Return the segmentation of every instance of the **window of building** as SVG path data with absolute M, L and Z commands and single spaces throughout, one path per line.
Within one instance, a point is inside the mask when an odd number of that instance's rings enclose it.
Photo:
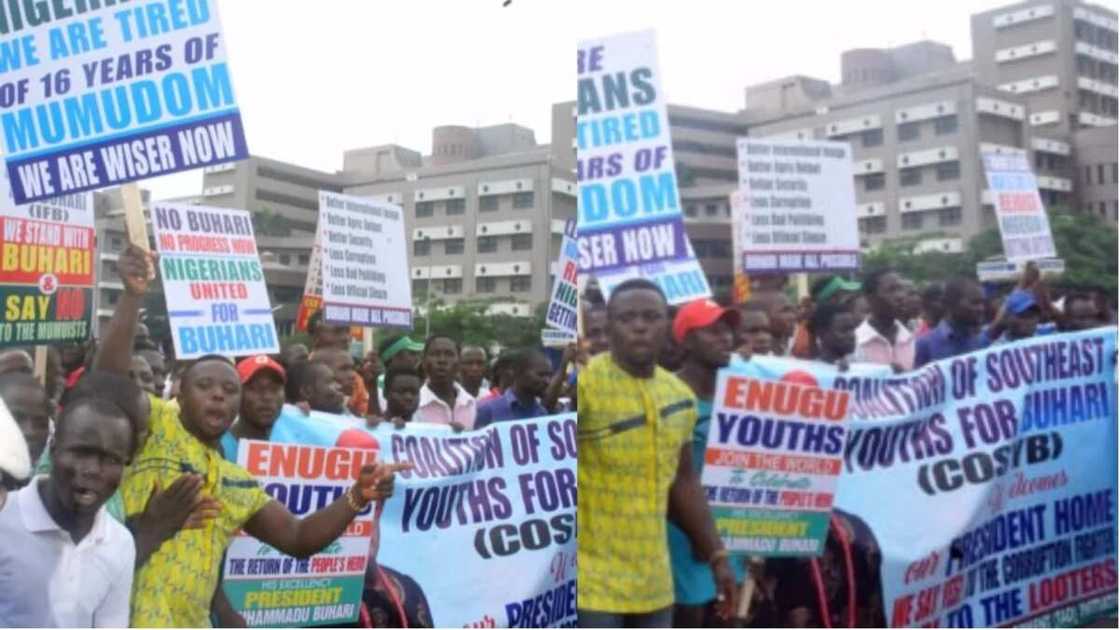
M 952 115 L 940 117 L 935 120 L 935 135 L 946 135 L 956 133 L 958 130 L 959 124 L 957 115 Z
M 122 292 L 118 291 L 109 291 L 105 292 L 107 299 L 108 305 L 116 305 Z
M 939 225 L 943 227 L 960 225 L 962 221 L 962 213 L 961 208 L 946 208 L 939 211 Z
M 479 198 L 479 210 L 483 212 L 494 211 L 498 210 L 498 197 L 495 195 L 487 195 Z
M 532 208 L 534 204 L 534 193 L 530 191 L 528 192 L 518 192 L 513 195 L 513 207 L 516 209 L 523 209 Z
M 882 128 L 873 129 L 862 132 L 862 143 L 863 147 L 874 147 L 882 145 L 883 143 L 884 136 Z
M 305 254 L 300 254 L 298 257 L 298 264 L 305 266 L 309 264 L 309 255 Z
M 288 254 L 282 254 L 278 256 L 279 262 L 284 265 L 289 265 L 291 261 L 291 256 Z
M 717 216 L 719 213 L 719 205 L 715 203 L 709 203 L 705 205 L 705 215 L 711 217 Z
M 115 236 L 110 239 L 110 248 L 112 252 L 118 252 L 122 251 L 123 246 L 123 242 L 121 238 Z
M 417 240 L 413 242 L 413 256 L 427 256 L 430 254 L 431 246 L 431 241 L 426 239 L 424 240 Z
M 1102 163 L 1097 165 L 1098 184 L 1103 185 L 1105 184 L 1105 165 Z
M 873 173 L 863 177 L 865 192 L 881 190 L 885 187 L 885 173 Z
M 477 249 L 478 253 L 493 253 L 497 251 L 497 238 L 493 236 L 480 236 L 477 240 Z
M 421 218 L 432 217 L 434 214 L 434 202 L 426 201 L 428 202 L 416 202 L 415 209 L 416 217 Z
M 901 186 L 906 187 L 920 185 L 922 181 L 921 169 L 918 167 L 909 168 L 901 169 L 899 173 Z
M 511 239 L 512 245 L 512 249 L 516 251 L 528 250 L 532 249 L 532 234 L 514 234 Z
M 911 141 L 920 137 L 920 122 L 906 122 L 898 125 L 897 130 L 899 142 Z
M 876 216 L 874 217 L 866 217 L 859 219 L 859 228 L 862 233 L 867 234 L 878 234 L 885 233 L 887 228 L 887 216 Z
M 1107 202 L 1101 201 L 1099 204 L 1099 212 L 1101 217 L 1107 217 Z
M 457 215 L 463 215 L 465 212 L 465 199 L 451 199 L 447 201 L 446 208 L 446 212 L 448 216 Z
M 1118 180 L 1118 163 L 1113 161 L 1112 165 L 1112 180 L 1114 184 L 1117 184 L 1120 180 Z
M 1087 187 L 1092 185 L 1092 166 L 1087 164 L 1084 168 L 1084 183 Z
M 693 204 L 687 204 L 684 208 L 684 214 L 689 217 L 697 217 L 697 207 Z
M 923 228 L 924 222 L 924 217 L 922 212 L 909 212 L 902 215 L 902 230 L 919 230 Z
M 496 278 L 492 277 L 476 277 L 476 293 L 492 293 L 496 291 Z
M 443 294 L 460 294 L 462 291 L 462 280 L 458 278 L 448 278 L 443 280 Z
M 514 293 L 521 292 L 527 292 L 531 291 L 531 276 L 515 276 L 510 278 L 510 291 Z
M 414 296 L 423 295 L 428 292 L 429 282 L 427 279 L 414 279 L 412 282 L 412 293 Z
M 951 162 L 939 163 L 936 168 L 938 181 L 948 181 L 960 179 L 960 165 L 959 161 L 953 161 Z
M 463 254 L 465 242 L 463 238 L 445 239 L 445 254 L 450 255 L 458 255 Z

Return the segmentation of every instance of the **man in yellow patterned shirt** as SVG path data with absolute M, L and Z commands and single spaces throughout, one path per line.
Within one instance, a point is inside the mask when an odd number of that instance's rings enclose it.
M 666 515 L 688 535 L 698 556 L 712 565 L 720 614 L 728 618 L 734 609 L 735 579 L 710 514 L 705 494 L 691 461 L 690 437 L 697 418 L 696 401 L 689 387 L 672 374 L 657 366 L 658 354 L 669 332 L 666 299 L 657 284 L 638 278 L 615 287 L 606 306 L 610 352 L 596 356 L 578 376 L 578 410 L 578 594 L 580 627 L 670 627 L 674 594 L 667 539 Z
M 130 626 L 135 627 L 210 627 L 209 612 L 219 581 L 221 559 L 233 536 L 242 529 L 262 542 L 288 555 L 305 559 L 335 541 L 357 515 L 368 510 L 370 502 L 390 495 L 394 473 L 404 465 L 365 466 L 353 487 L 329 505 L 301 520 L 267 495 L 247 471 L 223 458 L 219 441 L 236 416 L 240 407 L 241 383 L 233 362 L 222 356 L 201 357 L 184 371 L 178 396 L 179 409 L 153 398 L 149 437 L 125 475 L 121 488 L 127 516 L 133 517 L 143 512 L 156 486 L 168 487 L 183 474 L 202 477 L 202 496 L 216 499 L 221 509 L 200 527 L 179 530 L 145 558 L 139 558 L 133 585 Z M 140 304 L 154 273 L 154 257 L 130 245 L 117 262 L 126 289 L 106 330 L 96 362 L 99 368 L 126 374 L 130 364 L 131 344 Z

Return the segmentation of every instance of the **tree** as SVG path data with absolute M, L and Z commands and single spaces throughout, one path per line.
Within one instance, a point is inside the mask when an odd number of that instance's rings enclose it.
M 540 346 L 540 330 L 544 327 L 546 304 L 537 304 L 532 317 L 520 317 L 504 314 L 487 314 L 487 310 L 496 300 L 469 299 L 448 306 L 434 299 L 428 314 L 431 318 L 430 334 L 446 334 L 466 345 L 479 345 L 489 348 L 495 344 L 506 347 Z M 427 327 L 427 317 L 417 311 L 413 320 L 413 328 L 420 336 Z
M 1093 215 L 1073 213 L 1065 209 L 1055 208 L 1048 215 L 1058 257 L 1065 259 L 1066 273 L 1053 284 L 1101 288 L 1114 295 L 1117 291 L 1117 258 L 1118 236 L 1117 229 Z M 869 268 L 889 266 L 920 283 L 943 280 L 954 276 L 975 274 L 976 264 L 990 258 L 1003 255 L 1002 242 L 998 228 L 993 227 L 973 237 L 961 254 L 935 252 L 913 253 L 913 249 L 919 240 L 939 236 L 934 234 L 886 243 L 864 255 L 863 266 Z
M 287 218 L 267 208 L 250 213 L 254 231 L 257 236 L 265 236 L 286 237 L 291 235 L 293 227 L 293 222 Z

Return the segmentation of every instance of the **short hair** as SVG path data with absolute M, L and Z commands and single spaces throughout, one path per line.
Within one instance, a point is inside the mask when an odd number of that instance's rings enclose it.
M 607 310 L 609 315 L 611 307 L 614 303 L 623 293 L 640 290 L 648 290 L 656 292 L 667 306 L 667 299 L 663 291 L 660 286 L 648 279 L 644 278 L 632 278 L 623 282 L 613 289 L 607 302 Z
M 926 304 L 933 303 L 939 303 L 944 297 L 944 292 L 945 288 L 943 284 L 939 282 L 934 282 L 929 284 L 928 284 L 922 289 L 921 294 L 922 302 Z
M 394 380 L 403 377 L 414 377 L 422 384 L 423 380 L 417 370 L 409 367 L 396 367 L 388 370 L 385 375 L 384 382 L 384 388 L 385 392 L 389 391 Z
M 879 285 L 883 278 L 888 274 L 897 273 L 896 270 L 890 267 L 881 267 L 868 270 L 863 277 L 862 284 L 864 293 L 869 296 L 873 296 L 877 291 Z
M 948 281 L 944 287 L 942 300 L 945 307 L 950 307 L 958 302 L 969 288 L 978 284 L 978 281 L 972 277 L 965 275 L 957 275 Z
M 310 383 L 312 379 L 316 368 L 321 367 L 329 371 L 329 369 L 324 363 L 312 361 L 298 363 L 291 368 L 288 374 L 288 378 L 285 384 L 285 397 L 290 402 L 298 402 L 302 400 L 302 389 Z
M 541 351 L 536 348 L 528 347 L 514 352 L 511 361 L 511 366 L 516 372 L 521 373 L 527 371 L 535 360 L 542 359 L 549 363 L 551 368 L 551 362 L 549 362 L 547 356 Z
M 128 413 L 110 399 L 87 396 L 73 400 L 62 410 L 55 428 L 54 443 L 59 443 L 71 421 L 71 417 L 80 410 L 88 408 L 101 416 L 118 417 L 124 420 L 130 426 L 128 452 L 130 458 L 134 455 L 138 444 L 136 428 Z
M 479 345 L 464 345 L 460 350 L 460 354 L 466 353 L 467 351 L 476 350 L 480 351 L 483 355 L 484 361 L 488 359 L 488 353 L 485 348 Z
M 819 334 L 830 326 L 837 316 L 846 313 L 852 313 L 850 306 L 846 305 L 831 303 L 825 303 L 817 306 L 807 323 L 808 330 L 815 335 Z
M 494 361 L 491 367 L 491 374 L 496 384 L 501 372 L 507 368 L 518 359 L 519 350 L 510 349 L 502 351 Z
M 24 372 L 8 372 L 0 375 L 0 390 L 4 390 L 10 387 L 33 387 L 45 390 L 42 384 L 31 374 Z
M 449 335 L 441 333 L 436 333 L 431 335 L 426 339 L 423 350 L 423 356 L 427 355 L 431 345 L 436 341 L 440 339 L 451 341 L 455 348 L 457 355 L 460 351 L 460 346 L 458 341 Z
M 321 347 L 309 353 L 308 362 L 313 363 L 325 363 L 329 359 L 326 357 L 338 354 L 345 355 L 353 360 L 353 357 L 348 350 L 335 347 Z
M 65 407 L 86 398 L 96 398 L 108 400 L 121 409 L 132 423 L 134 431 L 138 431 L 141 425 L 147 421 L 147 417 L 139 402 L 141 395 L 145 393 L 133 380 L 117 373 L 104 370 L 94 370 L 84 373 L 77 383 L 63 394 L 61 405 Z
M 185 383 L 189 374 L 200 364 L 215 361 L 227 364 L 236 371 L 236 366 L 233 360 L 226 356 L 218 354 L 208 354 L 188 362 L 183 369 L 181 379 Z

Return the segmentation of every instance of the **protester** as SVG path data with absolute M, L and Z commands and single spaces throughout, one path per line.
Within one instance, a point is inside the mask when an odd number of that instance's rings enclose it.
M 152 369 L 146 359 L 142 356 L 138 354 L 132 356 L 129 372 L 129 378 L 139 387 L 144 391 L 156 396 L 162 396 L 162 391 L 157 390 Z
M 419 373 L 414 369 L 403 367 L 389 369 L 385 376 L 386 396 L 384 417 L 367 417 L 367 424 L 370 428 L 374 428 L 383 420 L 387 420 L 393 423 L 396 428 L 403 428 L 407 423 L 412 421 L 418 407 L 422 380 Z
M 920 367 L 935 361 L 963 354 L 984 348 L 989 344 L 988 337 L 980 332 L 984 319 L 985 306 L 982 288 L 976 280 L 962 276 L 949 280 L 945 287 L 943 300 L 947 314 L 937 327 L 917 341 L 917 346 L 914 367 Z
M 120 484 L 124 466 L 131 460 L 136 444 L 133 430 L 123 411 L 108 401 L 86 398 L 71 404 L 63 411 L 51 449 L 53 467 L 49 475 L 34 478 L 31 483 L 8 498 L 0 512 L 0 590 L 0 626 L 9 627 L 129 627 L 129 606 L 136 552 L 131 532 L 105 512 L 104 505 Z
M 150 335 L 149 327 L 144 322 L 137 322 L 135 332 L 133 338 L 133 350 L 155 350 L 158 348 Z
M 300 363 L 306 362 L 309 356 L 310 352 L 306 345 L 299 343 L 295 343 L 287 346 L 282 349 L 280 362 L 286 369 L 290 369 Z
M 306 404 L 307 409 L 332 414 L 341 415 L 346 413 L 346 398 L 334 373 L 327 364 L 320 362 L 307 362 L 291 367 L 286 387 L 288 394 L 287 399 L 290 404 Z
M 1056 331 L 1056 325 L 1052 323 L 1041 324 L 1042 314 L 1042 309 L 1033 291 L 1024 289 L 1015 289 L 1008 295 L 1001 310 L 1002 316 L 1002 321 L 997 322 L 984 331 L 984 336 L 994 344 L 1000 344 L 1029 338 L 1039 335 L 1048 335 Z M 1004 328 L 1006 332 L 1001 335 L 997 333 Z
M 810 288 L 810 308 L 795 330 L 793 343 L 790 354 L 794 357 L 804 359 L 813 359 L 814 342 L 809 331 L 807 323 L 812 316 L 813 309 L 826 304 L 847 304 L 854 298 L 860 295 L 861 287 L 860 283 L 847 280 L 840 275 L 828 275 L 815 280 Z
M 769 320 L 767 305 L 759 300 L 751 300 L 739 307 L 740 321 L 736 336 L 736 344 L 740 353 L 748 356 L 755 355 L 770 355 L 773 351 L 774 343 Z
M 666 299 L 658 286 L 645 279 L 633 279 L 614 287 L 607 308 L 609 352 L 593 357 L 579 379 L 578 485 L 580 494 L 577 515 L 579 558 L 577 577 L 580 627 L 667 627 L 672 623 L 673 583 L 668 549 L 666 517 L 681 527 L 692 543 L 698 557 L 711 564 L 717 588 L 717 605 L 725 619 L 734 609 L 735 579 L 708 509 L 706 496 L 692 462 L 691 435 L 697 418 L 695 397 L 684 382 L 655 365 L 668 328 Z
M 905 289 L 900 276 L 889 268 L 870 271 L 861 284 L 870 306 L 870 314 L 856 330 L 856 350 L 853 357 L 854 361 L 889 365 L 897 372 L 907 371 L 915 367 L 915 337 L 899 319 L 900 314 L 904 311 Z
M 783 290 L 770 290 L 763 300 L 767 307 L 767 313 L 770 325 L 771 334 L 773 338 L 772 349 L 773 354 L 784 357 L 790 353 L 792 345 L 792 338 L 797 321 L 797 309 Z
M 378 382 L 384 369 L 377 349 L 370 349 L 359 365 L 358 372 L 369 395 L 369 403 L 366 415 L 379 416 L 384 408 L 384 404 Z
M 157 396 L 162 397 L 166 396 L 167 392 L 167 363 L 164 356 L 160 351 L 153 349 L 135 351 L 137 355 L 143 357 L 148 364 L 152 374 L 153 385 Z
M 218 583 L 220 561 L 233 536 L 242 530 L 284 554 L 304 558 L 332 543 L 371 502 L 391 494 L 393 474 L 409 466 L 398 464 L 381 464 L 364 467 L 355 485 L 328 506 L 300 519 L 266 494 L 248 472 L 220 455 L 220 437 L 228 430 L 240 406 L 241 388 L 238 372 L 228 359 L 211 355 L 194 361 L 183 373 L 179 396 L 181 412 L 153 397 L 149 439 L 126 474 L 121 487 L 128 516 L 142 513 L 158 484 L 168 485 L 190 470 L 204 475 L 203 492 L 219 502 L 221 513 L 204 529 L 182 529 L 157 549 L 137 572 L 130 620 L 132 626 L 208 627 L 208 616 Z M 153 257 L 132 245 L 119 258 L 118 265 L 125 288 L 106 331 L 95 366 L 125 374 L 129 363 L 129 345 L 139 308 L 154 273 Z
M 921 317 L 918 325 L 914 332 L 916 337 L 923 336 L 939 324 L 944 315 L 943 301 L 944 297 L 944 285 L 938 281 L 927 285 L 921 292 Z
M 221 438 L 221 448 L 226 459 L 232 462 L 237 462 L 238 441 L 243 439 L 269 441 L 273 427 L 280 415 L 283 406 L 286 372 L 281 365 L 266 355 L 258 355 L 244 359 L 237 364 L 237 371 L 242 387 L 241 405 L 237 419 L 230 428 Z
M 344 412 L 352 414 L 357 417 L 364 417 L 368 404 L 368 393 L 365 406 L 355 399 L 356 396 L 360 398 L 361 394 L 356 388 L 356 384 L 362 380 L 355 370 L 353 358 L 348 351 L 332 347 L 322 347 L 313 351 L 308 359 L 310 363 L 319 363 L 328 367 L 339 386 L 339 389 L 345 398 L 344 405 Z
M 902 306 L 899 312 L 899 318 L 910 331 L 916 334 L 922 313 L 922 302 L 921 295 L 916 285 L 913 280 L 906 278 L 902 278 L 903 291 Z
M 351 329 L 349 325 L 324 322 L 322 309 L 312 313 L 308 318 L 307 329 L 312 338 L 311 353 L 308 360 L 314 361 L 317 355 L 330 365 L 340 380 L 340 384 L 346 397 L 346 407 L 355 416 L 364 417 L 368 410 L 370 396 L 361 377 L 354 368 L 354 358 L 350 355 Z
M 478 405 L 474 429 L 480 429 L 496 422 L 525 419 L 548 415 L 548 411 L 541 401 L 541 397 L 545 394 L 553 375 L 552 367 L 546 356 L 538 350 L 526 347 L 517 353 L 511 364 L 516 378 L 512 387 L 506 390 L 502 396 L 491 399 Z
M 421 369 L 421 353 L 424 348 L 424 344 L 414 341 L 408 335 L 399 335 L 388 336 L 379 343 L 378 352 L 384 371 L 396 368 L 404 368 L 416 370 Z M 385 372 L 382 372 L 379 377 L 377 389 L 382 401 L 385 396 L 385 387 L 384 382 Z
M 475 398 L 465 391 L 455 380 L 458 365 L 459 349 L 458 342 L 446 335 L 435 334 L 429 337 L 423 348 L 423 366 L 427 381 L 421 389 L 418 409 L 414 417 L 416 422 L 446 424 L 458 431 L 473 429 L 476 420 L 477 404 Z
M 609 351 L 609 342 L 607 334 L 607 314 L 605 304 L 587 302 L 583 307 L 583 338 L 588 344 L 588 353 L 593 357 Z
M 492 364 L 490 378 L 491 387 L 488 393 L 477 402 L 484 402 L 492 398 L 501 396 L 515 381 L 516 375 L 513 370 L 512 365 L 517 353 L 513 350 L 508 349 L 502 351 Z
M 1081 291 L 1075 291 L 1066 296 L 1063 305 L 1060 328 L 1064 332 L 1072 332 L 1092 329 L 1102 325 L 1099 311 L 1091 294 Z
M 489 389 L 489 382 L 485 377 L 488 360 L 486 351 L 481 346 L 463 346 L 460 354 L 459 369 L 459 384 L 473 397 L 478 398 L 481 393 L 486 393 Z
M 350 326 L 343 324 L 334 324 L 323 321 L 323 311 L 320 309 L 315 311 L 308 317 L 307 330 L 312 339 L 311 350 L 331 348 L 347 351 L 351 339 Z
M 45 451 L 51 428 L 52 409 L 44 387 L 30 374 L 21 371 L 0 374 L 0 397 L 15 420 L 29 449 L 29 455 L 33 465 L 39 461 Z
M 679 370 L 685 358 L 685 350 L 676 340 L 672 335 L 667 335 L 663 341 L 663 344 L 658 357 L 658 365 L 665 370 L 669 372 L 674 373 Z M 667 319 L 671 322 L 676 317 L 677 309 L 671 306 L 668 309 Z
M 691 443 L 685 446 L 691 450 L 691 462 L 695 475 L 699 478 L 704 464 L 718 370 L 729 365 L 735 346 L 734 332 L 740 325 L 739 311 L 722 308 L 710 300 L 697 300 L 682 306 L 672 322 L 672 336 L 684 350 L 684 359 L 677 375 L 691 389 L 697 400 L 697 420 L 691 435 Z M 697 627 L 705 624 L 708 608 L 715 602 L 717 594 L 712 569 L 704 559 L 699 559 L 688 536 L 671 521 L 668 525 L 668 543 L 672 566 L 675 603 L 673 622 L 674 627 Z M 739 574 L 737 581 L 745 576 Z
M 859 324 L 847 304 L 833 302 L 817 306 L 807 326 L 815 342 L 814 357 L 822 362 L 838 366 L 841 371 L 846 371 L 850 358 L 856 347 L 856 329 Z

